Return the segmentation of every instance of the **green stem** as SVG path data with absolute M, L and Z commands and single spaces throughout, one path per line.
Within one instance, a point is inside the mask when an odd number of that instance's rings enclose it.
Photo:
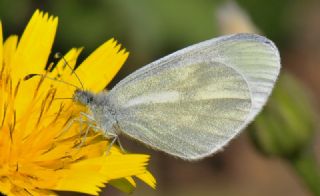
M 313 194 L 313 195 L 320 196 L 320 169 L 318 165 L 315 157 L 313 153 L 309 151 L 305 151 L 290 159 L 289 160 L 292 165 L 301 178 L 308 187 L 309 189 Z

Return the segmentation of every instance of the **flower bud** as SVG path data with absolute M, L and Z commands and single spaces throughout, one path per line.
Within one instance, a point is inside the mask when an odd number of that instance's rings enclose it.
M 254 122 L 250 128 L 250 134 L 253 141 L 256 145 L 258 149 L 267 155 L 272 156 L 280 156 L 288 158 L 293 156 L 310 143 L 313 138 L 313 134 L 315 130 L 315 114 L 310 96 L 307 90 L 302 86 L 298 80 L 288 73 L 282 73 L 273 93 L 264 109 Z

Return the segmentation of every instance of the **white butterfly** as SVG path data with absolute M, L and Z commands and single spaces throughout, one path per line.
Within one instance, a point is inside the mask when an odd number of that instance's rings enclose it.
M 76 90 L 73 99 L 77 102 L 86 105 L 93 114 L 92 118 L 108 138 L 115 137 L 121 134 L 131 137 L 153 148 L 187 160 L 197 160 L 213 154 L 224 146 L 252 121 L 262 108 L 269 96 L 277 79 L 280 69 L 280 57 L 276 46 L 267 38 L 252 34 L 234 34 L 236 35 L 225 36 L 199 43 L 176 52 L 147 65 L 136 71 L 121 81 L 110 91 L 96 94 L 83 90 Z

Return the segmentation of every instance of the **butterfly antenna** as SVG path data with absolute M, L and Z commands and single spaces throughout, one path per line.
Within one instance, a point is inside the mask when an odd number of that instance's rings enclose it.
M 75 87 L 77 89 L 79 89 L 79 87 L 73 84 L 60 80 L 58 80 L 54 78 L 52 78 L 42 74 L 29 74 L 25 76 L 24 79 L 25 80 L 27 80 L 35 76 L 39 76 L 42 77 L 58 82 L 62 83 Z
M 84 88 L 84 86 L 79 77 L 76 73 L 75 71 L 70 65 L 61 53 L 56 53 L 54 57 L 58 59 L 58 58 L 62 59 L 67 67 L 69 67 L 72 73 L 73 74 L 75 75 L 83 90 Z

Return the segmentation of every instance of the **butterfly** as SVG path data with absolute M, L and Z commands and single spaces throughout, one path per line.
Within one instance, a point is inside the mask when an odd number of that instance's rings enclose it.
M 279 74 L 281 65 L 279 52 L 274 43 L 265 37 L 253 34 L 233 34 L 212 39 L 185 48 L 151 63 L 137 70 L 122 80 L 109 91 L 104 91 L 96 94 L 89 91 L 79 89 L 74 92 L 73 100 L 88 107 L 92 114 L 90 117 L 107 138 L 117 138 L 120 133 L 134 139 L 152 148 L 186 160 L 198 160 L 211 155 L 220 150 L 233 138 L 251 122 L 262 109 L 271 93 Z

